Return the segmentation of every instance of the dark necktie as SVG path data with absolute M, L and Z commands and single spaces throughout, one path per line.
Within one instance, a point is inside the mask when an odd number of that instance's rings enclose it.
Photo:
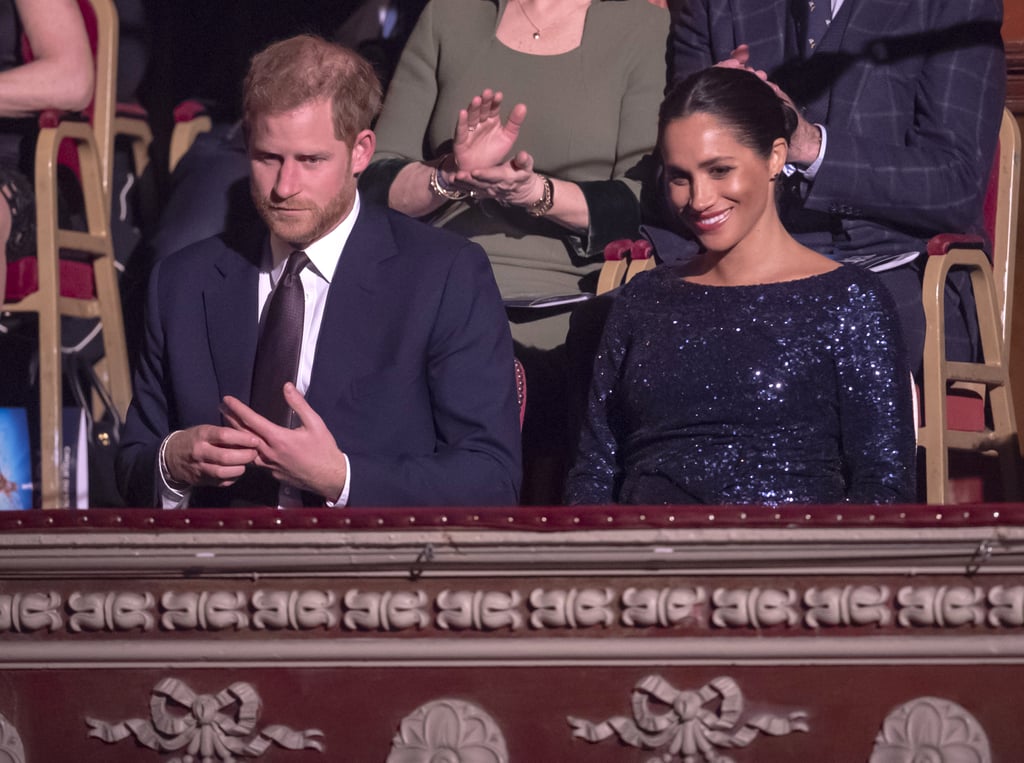
M 797 18 L 800 25 L 801 48 L 806 59 L 815 52 L 828 29 L 831 22 L 831 0 L 795 0 L 801 7 L 802 13 L 797 13 Z
M 251 408 L 281 426 L 290 426 L 291 411 L 284 399 L 282 388 L 287 381 L 295 382 L 302 342 L 305 298 L 300 273 L 310 260 L 304 252 L 296 251 L 290 255 L 281 278 L 270 300 L 262 333 L 257 348 L 252 381 Z

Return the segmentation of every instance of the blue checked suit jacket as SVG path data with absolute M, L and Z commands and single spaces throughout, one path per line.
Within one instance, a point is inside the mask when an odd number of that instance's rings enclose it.
M 789 0 L 685 0 L 674 18 L 671 45 L 673 76 L 676 80 L 728 57 L 737 44 L 746 43 L 751 47 L 750 65 L 764 70 L 788 92 L 810 120 L 824 124 L 828 132 L 826 157 L 813 183 L 803 183 L 783 201 L 782 212 L 787 226 L 803 243 L 841 260 L 850 253 L 922 251 L 927 238 L 942 231 L 981 231 L 981 207 L 995 147 L 1005 95 L 1005 62 L 1000 34 L 1002 3 L 998 0 L 847 0 L 810 60 L 799 57 Z

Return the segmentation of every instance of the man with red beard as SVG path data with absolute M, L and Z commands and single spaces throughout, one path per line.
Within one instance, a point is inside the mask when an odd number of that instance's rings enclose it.
M 466 240 L 360 201 L 355 179 L 371 160 L 376 142 L 370 126 L 381 102 L 380 86 L 370 65 L 353 52 L 310 35 L 273 44 L 253 59 L 244 86 L 244 123 L 250 161 L 252 198 L 265 226 L 235 240 L 223 235 L 202 241 L 159 263 L 152 276 L 148 294 L 145 343 L 117 462 L 119 486 L 129 505 L 184 506 L 511 504 L 517 500 L 520 472 L 518 420 L 511 341 L 503 308 L 484 251 Z

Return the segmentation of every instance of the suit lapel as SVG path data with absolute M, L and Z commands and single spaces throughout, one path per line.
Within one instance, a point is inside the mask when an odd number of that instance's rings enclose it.
M 220 395 L 230 394 L 247 402 L 250 394 L 251 379 L 258 334 L 257 308 L 258 304 L 258 264 L 263 253 L 261 245 L 252 248 L 253 254 L 244 255 L 237 251 L 225 248 L 212 268 L 210 277 L 203 291 L 207 336 Z
M 379 293 L 387 287 L 380 274 L 380 264 L 398 253 L 385 212 L 364 202 L 361 206 L 359 216 L 341 254 L 329 291 L 316 348 L 307 398 L 315 410 L 326 410 L 338 396 L 340 390 L 347 389 L 359 369 L 352 360 L 367 356 L 365 343 L 377 324 L 374 314 L 387 300 Z

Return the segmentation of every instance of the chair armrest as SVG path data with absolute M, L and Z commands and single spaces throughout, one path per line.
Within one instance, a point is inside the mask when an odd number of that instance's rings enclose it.
M 115 106 L 116 109 L 115 116 L 143 120 L 148 120 L 148 112 L 142 105 L 134 103 L 124 102 L 118 102 Z
M 195 99 L 188 99 L 181 102 L 174 107 L 173 112 L 174 123 L 177 123 L 190 121 L 200 116 L 208 115 L 208 110 L 205 104 Z
M 939 256 L 947 254 L 953 248 L 985 249 L 985 241 L 983 237 L 976 235 L 968 234 L 944 233 L 932 237 L 927 243 L 927 255 L 932 256 Z
M 632 242 L 630 249 L 630 260 L 647 260 L 651 258 L 653 253 L 653 247 L 650 241 L 644 238 L 642 238 Z
M 86 112 L 65 111 L 58 109 L 47 109 L 40 112 L 38 116 L 38 126 L 41 128 L 54 128 L 63 122 L 67 121 L 78 122 L 84 122 L 89 121 L 90 114 Z
M 609 242 L 604 249 L 604 259 L 606 262 L 627 259 L 634 242 L 629 239 L 619 239 Z
M 618 239 L 607 244 L 604 249 L 604 262 L 600 272 L 596 289 L 596 294 L 603 294 L 621 285 L 626 275 L 629 264 L 629 255 L 634 242 L 630 239 Z
M 180 102 L 173 110 L 174 126 L 170 140 L 168 168 L 172 173 L 178 163 L 199 135 L 212 129 L 212 120 L 209 110 L 206 105 L 197 100 L 191 99 Z

